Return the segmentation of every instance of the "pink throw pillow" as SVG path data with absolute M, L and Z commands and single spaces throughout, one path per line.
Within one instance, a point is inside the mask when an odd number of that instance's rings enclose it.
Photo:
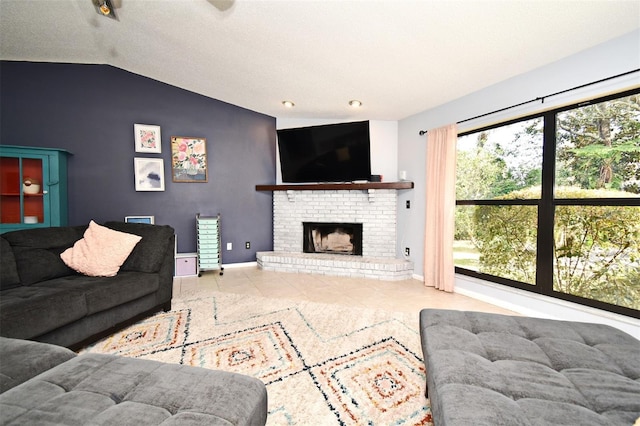
M 97 224 L 92 220 L 82 238 L 60 255 L 65 264 L 76 271 L 88 276 L 115 276 L 118 272 L 120 267 L 128 257 L 142 237 L 114 230 Z

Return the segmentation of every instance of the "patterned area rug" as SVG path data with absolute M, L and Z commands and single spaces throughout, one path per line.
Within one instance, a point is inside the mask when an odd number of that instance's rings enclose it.
M 430 409 L 425 395 L 425 372 L 421 354 L 417 315 L 376 310 L 355 309 L 340 306 L 215 292 L 213 296 L 173 301 L 173 311 L 155 315 L 86 348 L 84 352 L 109 353 L 237 372 L 257 377 L 267 385 L 269 403 L 268 425 L 432 425 Z

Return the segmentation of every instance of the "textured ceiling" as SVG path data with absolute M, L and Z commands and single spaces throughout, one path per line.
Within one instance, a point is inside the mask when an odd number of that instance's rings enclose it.
M 398 120 L 557 60 L 640 28 L 640 2 L 609 0 L 518 0 L 494 1 L 396 0 L 324 1 L 244 0 L 114 0 L 118 21 L 97 15 L 91 0 L 0 0 L 0 58 L 9 60 L 108 64 L 207 96 L 276 117 Z M 364 106 L 356 112 L 347 105 L 350 99 L 360 99 Z M 281 100 L 293 100 L 296 108 L 284 109 Z

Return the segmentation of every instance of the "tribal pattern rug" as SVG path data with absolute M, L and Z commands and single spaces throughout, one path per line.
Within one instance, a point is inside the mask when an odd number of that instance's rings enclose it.
M 432 425 L 430 408 L 425 395 L 425 372 L 421 354 L 417 315 L 346 307 L 342 306 L 224 293 L 215 293 L 211 296 L 173 300 L 173 311 L 155 315 L 85 348 L 83 352 L 108 353 L 236 372 L 260 378 L 267 387 L 269 406 L 267 425 Z

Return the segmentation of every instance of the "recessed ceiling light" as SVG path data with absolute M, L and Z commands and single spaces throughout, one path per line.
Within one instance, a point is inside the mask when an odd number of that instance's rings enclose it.
M 113 19 L 118 20 L 111 0 L 91 0 L 96 8 L 97 12 L 102 15 Z
M 105 2 L 104 2 L 100 4 L 99 8 L 101 13 L 106 16 L 107 14 L 108 16 L 111 12 L 111 9 L 107 3 Z
M 358 108 L 361 106 L 362 106 L 362 102 L 358 100 L 352 100 L 348 102 L 351 107 Z
M 287 101 L 282 101 L 282 104 L 287 108 L 292 108 L 296 105 L 291 101 L 285 100 Z

